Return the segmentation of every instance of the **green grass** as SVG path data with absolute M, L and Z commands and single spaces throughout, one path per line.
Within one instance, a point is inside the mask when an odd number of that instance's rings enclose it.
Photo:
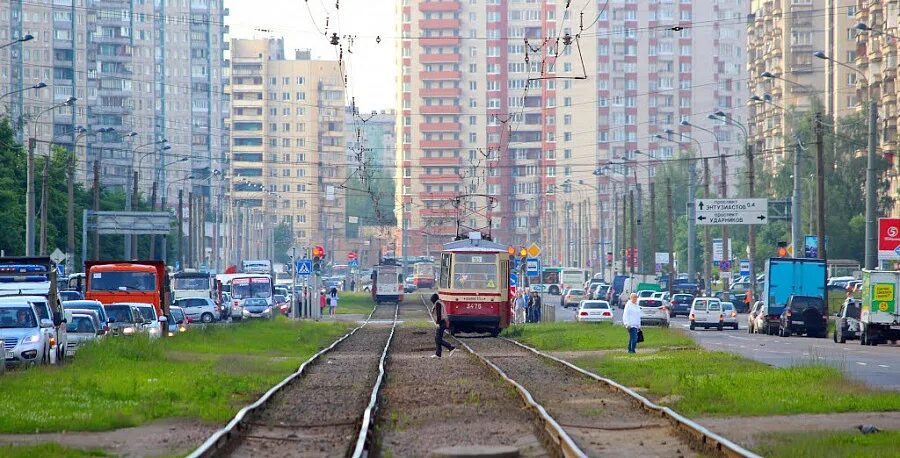
M 79 458 L 102 457 L 112 457 L 100 449 L 89 449 L 91 450 L 64 447 L 57 443 L 46 443 L 37 445 L 0 445 L 0 458 L 20 458 L 47 457 L 51 456 L 56 457 Z
M 111 338 L 81 349 L 72 362 L 62 367 L 43 367 L 5 374 L 0 391 L 0 433 L 27 433 L 68 430 L 105 430 L 139 425 L 152 420 L 173 417 L 190 417 L 212 422 L 222 422 L 232 417 L 237 410 L 298 367 L 301 362 L 346 330 L 346 325 L 335 323 L 294 322 L 280 319 L 252 321 L 229 326 L 198 328 L 172 338 L 150 341 L 145 338 Z
M 369 314 L 375 305 L 370 293 L 362 292 L 345 292 L 340 293 L 338 306 L 336 310 L 336 314 Z
M 572 362 L 584 368 L 628 386 L 646 388 L 652 397 L 671 396 L 669 406 L 688 416 L 705 415 L 729 415 L 752 416 L 863 411 L 900 411 L 900 393 L 874 390 L 849 380 L 836 368 L 816 365 L 785 368 L 776 368 L 728 353 L 694 349 L 662 349 L 656 352 L 633 355 L 618 353 L 577 358 Z
M 628 333 L 622 326 L 603 323 L 553 322 L 511 326 L 504 331 L 505 336 L 516 339 L 526 344 L 541 350 L 552 351 L 572 351 L 626 349 L 628 342 Z M 676 346 L 681 347 L 685 346 L 690 347 L 695 346 L 693 340 L 684 334 L 673 329 L 652 327 L 644 327 L 645 342 L 640 343 L 638 348 L 656 348 Z
M 896 457 L 898 453 L 898 444 L 900 444 L 900 431 L 885 431 L 875 434 L 865 435 L 855 432 L 814 432 L 783 434 L 773 434 L 765 435 L 754 451 L 764 456 L 775 458 L 791 458 L 848 457 L 860 458 L 865 457 Z

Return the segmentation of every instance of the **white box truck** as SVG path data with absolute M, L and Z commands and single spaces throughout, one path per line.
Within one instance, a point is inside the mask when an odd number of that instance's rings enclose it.
M 900 340 L 900 315 L 897 308 L 900 280 L 900 271 L 863 270 L 862 282 L 863 294 L 863 301 L 860 314 L 861 332 L 860 341 L 862 345 L 873 345 Z

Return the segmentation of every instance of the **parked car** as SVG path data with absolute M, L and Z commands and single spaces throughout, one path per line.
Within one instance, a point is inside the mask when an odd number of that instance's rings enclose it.
M 724 327 L 730 327 L 736 331 L 739 327 L 737 315 L 737 310 L 734 303 L 730 302 L 722 302 L 722 308 L 724 316 L 723 323 Z
M 709 328 L 714 327 L 721 331 L 724 327 L 724 314 L 722 308 L 721 302 L 718 298 L 712 297 L 701 297 L 694 299 L 689 316 L 690 323 L 689 327 L 692 331 L 697 327 Z
M 191 298 L 182 298 L 175 301 L 175 306 L 182 308 L 188 320 L 192 322 L 197 322 L 210 323 L 220 320 L 222 315 L 220 307 L 211 299 L 204 297 L 195 297 Z
M 835 329 L 833 335 L 834 342 L 839 343 L 844 343 L 848 340 L 860 340 L 861 332 L 860 316 L 862 301 L 854 298 L 847 298 L 835 316 Z
M 29 365 L 50 364 L 50 355 L 52 350 L 50 329 L 54 326 L 50 319 L 40 319 L 35 306 L 26 300 L 21 300 L 16 302 L 8 301 L 0 304 L 0 342 L 2 340 L 5 364 L 3 368 Z
M 80 300 L 84 299 L 84 298 L 81 292 L 73 290 L 63 290 L 58 292 L 58 297 L 60 301 L 67 301 Z
M 577 307 L 582 300 L 586 299 L 585 294 L 585 290 L 577 288 L 569 288 L 562 297 L 562 303 L 563 307 Z
M 607 300 L 608 293 L 611 285 L 605 284 L 596 284 L 593 288 L 590 293 L 590 300 Z
M 690 316 L 690 309 L 694 299 L 694 295 L 681 293 L 679 294 L 673 294 L 670 304 L 670 317 L 675 317 L 679 315 Z
M 144 324 L 144 320 L 139 309 L 135 305 L 125 303 L 115 304 L 103 305 L 109 317 L 109 322 L 111 334 L 115 336 L 131 336 L 142 332 Z
M 96 312 L 88 310 L 78 310 L 72 312 L 72 318 L 67 324 L 67 328 L 68 340 L 66 349 L 66 353 L 69 357 L 74 356 L 79 347 L 88 342 L 92 342 L 98 340 L 105 334 L 99 318 Z
M 189 319 L 188 319 L 184 310 L 178 306 L 170 306 L 169 313 L 171 319 L 167 321 L 168 327 L 168 336 L 173 336 L 176 334 L 186 332 L 188 328 Z
M 94 311 L 98 315 L 104 334 L 108 334 L 110 330 L 110 325 L 109 327 L 110 320 L 104 307 L 99 301 L 93 300 L 76 300 L 72 301 L 66 301 L 62 303 L 64 310 L 89 310 Z
M 793 334 L 804 334 L 810 337 L 827 337 L 827 310 L 825 301 L 821 297 L 809 296 L 791 296 L 780 317 L 779 330 L 779 336 L 788 337 Z
M 576 321 L 583 322 L 613 322 L 613 309 L 607 301 L 603 300 L 582 300 L 579 304 L 576 314 Z
M 242 314 L 244 318 L 273 318 L 274 314 L 273 313 L 272 308 L 264 298 L 246 298 L 243 303 L 243 310 Z
M 62 320 L 60 323 L 49 328 L 40 327 L 42 331 L 50 335 L 51 351 L 49 355 L 50 360 L 50 364 L 62 364 L 65 359 L 65 350 L 67 343 L 67 339 L 66 324 L 69 318 L 69 313 L 64 311 Z M 4 304 L 8 303 L 19 304 L 25 301 L 29 302 L 33 305 L 39 320 L 49 319 L 53 323 L 54 317 L 46 296 L 7 296 L 5 297 L 0 297 L 0 304 Z
M 656 324 L 665 327 L 669 327 L 670 321 L 669 322 L 670 313 L 667 307 L 664 305 L 662 300 L 650 297 L 648 298 L 639 298 L 637 304 L 641 310 L 641 324 Z
M 752 306 L 749 312 L 748 317 L 748 333 L 758 333 L 761 325 L 761 321 L 765 315 L 765 309 L 763 301 L 756 301 Z

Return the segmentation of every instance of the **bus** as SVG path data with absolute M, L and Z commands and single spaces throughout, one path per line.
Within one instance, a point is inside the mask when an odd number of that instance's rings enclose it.
M 541 271 L 540 281 L 538 283 L 542 289 L 542 291 L 554 295 L 561 295 L 562 287 L 561 277 L 562 267 L 544 267 Z
M 174 300 L 185 298 L 198 298 L 202 297 L 216 300 L 215 288 L 215 277 L 207 273 L 197 272 L 178 272 L 173 275 L 172 286 Z
M 586 282 L 590 279 L 592 274 L 588 269 L 569 267 L 562 268 L 561 278 L 563 289 L 576 288 L 583 288 Z
M 260 298 L 265 299 L 268 306 L 270 307 L 274 306 L 273 295 L 274 297 L 274 287 L 271 276 L 264 274 L 238 274 L 231 278 L 229 291 L 231 296 L 232 304 L 232 319 L 240 320 L 245 316 L 243 302 L 249 298 Z
M 543 291 L 553 295 L 560 295 L 565 290 L 569 288 L 583 288 L 585 284 L 591 277 L 591 272 L 585 269 L 570 267 L 546 267 L 541 270 L 540 280 L 537 284 L 541 287 Z

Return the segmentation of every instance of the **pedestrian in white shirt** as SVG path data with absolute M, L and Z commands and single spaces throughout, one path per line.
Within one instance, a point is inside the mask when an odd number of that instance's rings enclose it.
M 527 305 L 527 301 L 522 291 L 516 293 L 516 297 L 514 301 L 515 323 L 517 324 L 521 324 L 525 323 Z
M 624 308 L 622 318 L 624 327 L 628 330 L 629 334 L 628 353 L 636 353 L 636 346 L 638 342 L 638 336 L 641 325 L 641 312 L 640 308 L 637 304 L 638 296 L 636 293 L 632 293 Z

